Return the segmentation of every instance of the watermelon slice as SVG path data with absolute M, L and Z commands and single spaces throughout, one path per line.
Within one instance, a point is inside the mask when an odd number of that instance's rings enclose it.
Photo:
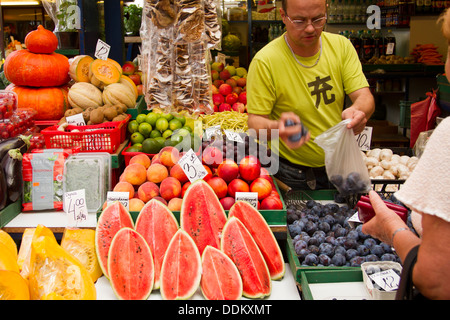
M 242 294 L 242 279 L 236 266 L 230 258 L 220 250 L 208 245 L 203 252 L 202 257 L 202 276 L 200 286 L 204 297 L 208 300 L 237 300 L 241 298 Z
M 110 282 L 113 290 L 119 299 L 126 300 L 146 300 L 152 291 L 154 278 L 154 268 L 152 256 L 150 248 L 144 238 L 137 232 L 130 228 L 126 227 L 120 229 L 115 235 L 111 243 L 108 258 L 108 269 L 110 272 Z
M 217 196 L 208 183 L 201 179 L 191 184 L 184 195 L 180 212 L 180 222 L 181 228 L 187 232 L 192 238 L 196 244 L 201 255 L 206 246 L 210 245 L 216 248 L 220 248 L 220 239 L 222 231 L 227 219 L 225 212 Z
M 243 285 L 243 295 L 249 298 L 262 298 L 270 295 L 272 289 L 270 275 L 268 268 L 262 255 L 254 239 L 241 221 L 235 217 L 230 217 L 224 227 L 221 245 L 221 250 L 230 257 L 238 269 L 242 279 Z
M 125 227 L 134 228 L 133 221 L 129 211 L 118 201 L 111 204 L 104 209 L 98 218 L 95 237 L 95 243 L 97 256 L 99 263 L 104 275 L 109 279 L 109 275 L 107 267 L 108 254 L 111 243 L 114 236 L 121 228 Z
M 190 298 L 195 292 L 200 284 L 201 276 L 201 258 L 197 247 L 192 238 L 183 229 L 179 229 L 176 233 L 169 244 L 163 261 L 160 278 L 160 292 L 163 299 L 168 300 L 181 300 Z
M 135 230 L 142 235 L 150 247 L 153 258 L 155 270 L 154 289 L 159 289 L 160 285 L 160 276 L 161 268 L 165 253 L 170 241 L 179 228 L 178 222 L 169 208 L 160 201 L 155 199 L 152 199 L 147 202 L 141 210 L 136 221 Z
M 244 225 L 250 233 L 257 244 L 264 258 L 269 270 L 272 281 L 282 279 L 285 273 L 285 264 L 281 250 L 275 237 L 269 226 L 264 218 L 260 213 L 260 212 L 247 202 L 243 201 L 238 201 L 230 208 L 229 217 L 234 216 L 238 218 Z

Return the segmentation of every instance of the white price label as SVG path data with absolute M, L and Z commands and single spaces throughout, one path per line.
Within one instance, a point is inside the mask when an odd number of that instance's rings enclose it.
M 369 276 L 370 280 L 371 279 L 377 284 L 384 290 L 386 291 L 390 291 L 397 290 L 400 282 L 400 277 L 393 269 L 389 269 L 379 272 L 375 273 Z
M 107 193 L 107 197 L 106 202 L 107 200 L 107 205 L 109 205 L 114 202 L 117 201 L 121 202 L 128 211 L 129 207 L 129 194 L 128 192 L 108 191 Z
M 229 140 L 238 142 L 240 143 L 244 143 L 244 141 L 240 134 L 240 133 L 232 131 L 226 130 L 224 130 L 224 131 L 226 135 Z
M 66 121 L 69 125 L 84 126 L 86 125 L 82 112 L 78 114 L 72 116 L 66 117 Z
M 197 180 L 202 179 L 207 175 L 207 172 L 200 160 L 191 148 L 189 151 L 185 153 L 181 159 L 180 158 L 178 162 L 191 183 Z
M 100 39 L 98 39 L 96 46 L 94 57 L 104 60 L 107 60 L 110 50 L 110 45 Z
M 63 207 L 64 211 L 67 215 L 68 221 L 68 226 L 78 226 L 87 220 L 88 214 L 85 197 L 85 189 L 79 189 L 81 190 L 72 191 L 64 193 Z
M 395 45 L 395 43 L 391 43 L 393 42 L 389 43 L 388 42 L 386 49 L 386 54 L 388 54 L 389 55 L 394 53 Z
M 362 151 L 366 151 L 370 150 L 373 127 L 365 127 L 363 131 L 359 134 L 356 137 L 356 141 L 357 139 L 358 146 Z
M 250 204 L 255 208 L 258 209 L 258 193 L 254 192 L 236 192 L 235 195 L 235 201 L 239 201 L 239 200 L 248 202 Z
M 221 130 L 221 126 L 219 125 L 215 126 L 209 127 L 205 130 L 205 136 L 206 140 L 208 140 L 212 138 L 210 137 L 217 136 L 221 136 L 222 134 Z

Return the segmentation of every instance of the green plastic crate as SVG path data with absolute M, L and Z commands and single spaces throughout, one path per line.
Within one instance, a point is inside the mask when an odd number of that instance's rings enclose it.
M 411 122 L 411 104 L 415 102 L 412 101 L 400 101 L 400 105 L 399 103 L 400 108 L 399 127 L 406 128 L 410 128 Z

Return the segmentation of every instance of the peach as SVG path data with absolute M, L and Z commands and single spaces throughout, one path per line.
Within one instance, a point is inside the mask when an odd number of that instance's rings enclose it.
M 250 185 L 250 191 L 258 193 L 258 200 L 261 200 L 269 196 L 272 191 L 272 186 L 270 182 L 266 179 L 261 177 L 257 177 Z
M 145 203 L 149 201 L 151 199 L 155 197 L 160 195 L 159 188 L 157 184 L 153 182 L 149 181 L 145 181 L 138 189 L 137 192 L 139 199 L 140 199 Z
M 166 146 L 159 151 L 159 158 L 162 164 L 168 167 L 172 167 L 173 166 L 178 162 L 179 158 L 179 150 L 176 148 L 172 146 Z
M 232 197 L 227 196 L 229 197 L 225 197 L 221 199 L 220 198 L 220 203 L 221 203 L 224 209 L 225 210 L 229 210 L 235 202 L 235 199 Z
M 160 193 L 161 197 L 167 201 L 169 201 L 173 198 L 179 197 L 181 194 L 181 183 L 176 178 L 172 177 L 168 177 L 163 180 L 162 181 L 160 185 Z
M 203 150 L 202 155 L 202 163 L 210 166 L 214 168 L 218 168 L 219 164 L 223 162 L 223 155 L 222 151 L 215 147 L 209 146 L 208 146 Z
M 230 159 L 224 159 L 222 163 L 218 166 L 217 171 L 217 175 L 223 179 L 227 183 L 238 177 L 239 171 L 239 167 L 237 163 L 234 160 Z
M 204 181 L 208 181 L 213 175 L 212 171 L 210 167 L 204 164 L 203 165 L 203 166 L 207 172 L 207 174 L 203 179 Z
M 130 213 L 132 211 L 140 212 L 142 208 L 143 208 L 145 204 L 141 199 L 137 198 L 131 198 L 133 199 L 129 199 L 129 209 Z
M 260 175 L 261 169 L 261 165 L 257 157 L 252 155 L 247 155 L 249 156 L 245 156 L 240 162 L 239 165 L 239 169 L 240 177 L 245 180 L 248 181 L 252 181 L 259 177 Z
M 183 184 L 189 180 L 187 176 L 180 165 L 180 164 L 176 163 L 170 170 L 170 176 L 175 178 L 179 180 L 181 184 Z
M 227 195 L 228 189 L 227 183 L 221 178 L 217 176 L 210 178 L 207 182 L 211 187 L 212 188 L 219 199 L 223 198 Z
M 169 176 L 169 175 L 167 167 L 162 164 L 158 163 L 152 163 L 149 167 L 146 172 L 146 176 L 147 180 L 155 183 L 159 183 Z
M 279 210 L 283 209 L 283 204 L 280 198 L 273 196 L 269 196 L 267 197 L 261 201 L 261 206 L 259 207 L 263 210 Z
M 113 191 L 118 192 L 129 192 L 129 199 L 133 198 L 135 193 L 134 186 L 130 183 L 126 181 L 120 181 L 114 186 Z
M 179 211 L 181 210 L 182 198 L 175 197 L 177 198 L 172 198 L 168 203 L 168 208 L 172 211 Z
M 135 155 L 130 159 L 129 164 L 136 163 L 141 163 L 146 169 L 150 166 L 151 162 L 151 160 L 149 156 L 143 153 L 138 153 L 140 154 Z
M 128 182 L 135 186 L 139 186 L 147 180 L 147 170 L 144 165 L 143 165 L 139 163 L 131 163 L 133 164 L 128 164 L 125 168 L 123 174 L 124 175 L 123 179 Z
M 186 191 L 189 186 L 190 186 L 191 182 L 189 181 L 185 183 L 184 183 L 182 187 L 181 193 L 181 197 L 183 198 Z
M 235 179 L 233 179 L 228 185 L 228 195 L 234 198 L 235 198 L 236 191 L 237 192 L 249 192 L 250 190 L 249 186 L 244 180 L 237 178 Z
M 161 163 L 160 158 L 160 156 L 158 152 L 157 154 L 156 154 L 152 157 L 151 161 L 152 165 L 154 163 Z

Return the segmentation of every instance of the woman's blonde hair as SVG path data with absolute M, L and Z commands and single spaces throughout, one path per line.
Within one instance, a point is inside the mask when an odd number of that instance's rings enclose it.
M 438 20 L 438 23 L 442 23 L 441 29 L 444 36 L 449 42 L 450 44 L 450 10 L 448 9 L 444 11 Z

